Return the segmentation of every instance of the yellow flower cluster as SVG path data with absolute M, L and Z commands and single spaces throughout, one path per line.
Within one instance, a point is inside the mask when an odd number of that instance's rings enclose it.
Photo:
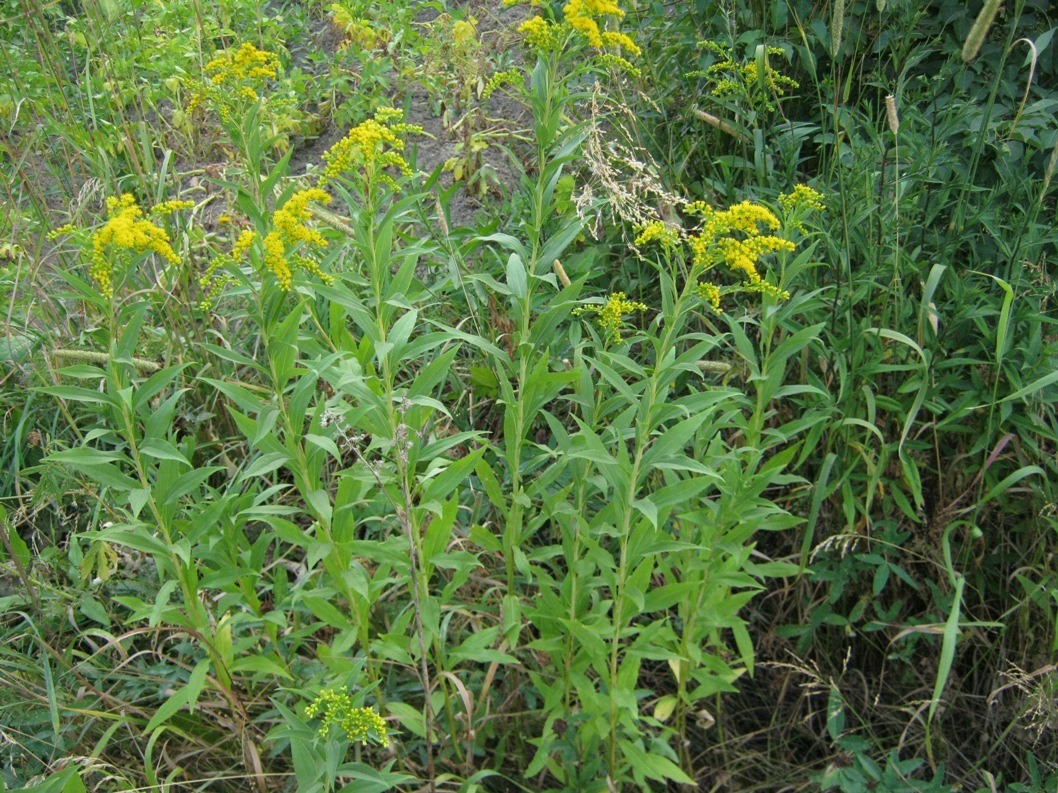
M 574 311 L 576 315 L 589 314 L 596 314 L 596 322 L 605 333 L 608 339 L 614 344 L 619 344 L 621 340 L 621 329 L 625 316 L 646 310 L 647 306 L 641 303 L 628 300 L 624 292 L 616 292 L 611 294 L 607 302 L 601 306 L 585 306 Z
M 525 38 L 525 44 L 542 52 L 549 52 L 557 49 L 562 39 L 562 27 L 546 20 L 541 16 L 535 16 L 523 22 L 517 29 Z
M 778 200 L 786 215 L 785 219 L 788 225 L 793 227 L 803 234 L 808 233 L 803 221 L 805 215 L 817 211 L 824 211 L 826 207 L 822 195 L 814 189 L 804 185 L 796 185 L 791 192 L 780 195 Z
M 109 299 L 114 296 L 112 280 L 114 263 L 107 248 L 115 248 L 136 253 L 154 252 L 173 265 L 181 261 L 171 246 L 169 236 L 165 230 L 143 218 L 143 212 L 131 194 L 124 194 L 120 197 L 107 197 L 107 222 L 92 234 L 92 252 L 90 274 L 98 286 L 101 295 Z
M 680 230 L 677 226 L 668 224 L 661 220 L 657 220 L 641 228 L 640 232 L 633 242 L 636 247 L 645 246 L 655 242 L 668 252 L 674 251 L 682 245 L 682 236 Z
M 333 3 L 327 7 L 331 15 L 332 26 L 344 37 L 337 48 L 343 50 L 352 45 L 362 50 L 372 50 L 381 44 L 385 44 L 389 37 L 388 31 L 376 28 L 374 21 L 369 18 L 360 18 L 354 15 L 352 11 L 337 3 Z
M 820 211 L 826 209 L 822 194 L 807 185 L 796 185 L 791 192 L 779 195 L 779 202 L 783 209 L 788 212 L 803 208 Z
M 201 310 L 206 311 L 210 309 L 229 279 L 226 275 L 219 278 L 215 277 L 223 266 L 237 264 L 245 258 L 257 236 L 253 230 L 243 230 L 237 239 L 230 253 L 220 255 L 212 259 L 206 270 L 199 279 L 199 285 L 204 294 L 199 304 Z
M 615 50 L 603 65 L 615 66 L 634 75 L 638 72 L 633 65 L 619 54 L 622 50 L 634 58 L 642 54 L 639 46 L 626 34 L 618 31 L 602 29 L 601 24 L 605 25 L 607 19 L 621 20 L 625 14 L 615 0 L 569 0 L 563 8 L 564 25 L 557 24 L 539 16 L 531 18 L 520 25 L 518 31 L 523 34 L 528 45 L 542 52 L 547 52 L 558 48 L 567 29 L 575 30 L 590 46 L 600 50 L 607 49 Z M 513 5 L 520 0 L 505 0 L 505 4 Z M 539 2 L 533 1 L 535 7 Z
M 54 240 L 59 237 L 62 236 L 75 233 L 80 230 L 73 224 L 64 224 L 52 230 L 46 235 L 48 240 Z
M 781 226 L 778 218 L 766 207 L 745 200 L 725 210 L 719 212 L 705 202 L 699 201 L 688 204 L 685 211 L 692 215 L 697 215 L 703 218 L 703 231 L 716 236 L 735 230 L 751 235 L 758 235 L 761 225 L 767 226 L 770 230 L 776 230 Z
M 384 747 L 390 745 L 385 722 L 373 708 L 355 707 L 345 685 L 336 689 L 325 689 L 305 710 L 307 718 L 321 718 L 320 735 L 327 736 L 331 726 L 337 726 L 349 741 L 367 745 L 369 738 Z
M 279 64 L 278 56 L 273 53 L 257 49 L 253 44 L 246 42 L 233 52 L 229 50 L 224 52 L 206 64 L 204 71 L 209 77 L 212 84 L 216 86 L 233 85 L 248 82 L 256 82 L 275 78 L 278 72 Z
M 321 189 L 312 188 L 297 192 L 289 198 L 282 208 L 276 210 L 272 217 L 273 229 L 262 240 L 265 266 L 273 272 L 282 290 L 287 292 L 292 285 L 293 269 L 298 268 L 314 274 L 327 284 L 333 279 L 323 272 L 316 260 L 294 253 L 303 244 L 308 250 L 326 248 L 326 241 L 318 231 L 305 225 L 311 216 L 308 202 L 329 203 L 331 197 Z M 246 243 L 247 249 L 252 239 Z
M 784 50 L 779 47 L 764 47 L 764 73 L 762 81 L 757 60 L 742 64 L 735 61 L 731 47 L 715 41 L 701 41 L 700 46 L 713 52 L 719 59 L 703 73 L 714 83 L 710 93 L 715 97 L 736 96 L 770 111 L 777 109 L 773 99 L 783 97 L 788 91 L 798 89 L 800 84 L 770 66 L 767 58 L 773 56 L 785 56 Z M 768 89 L 762 91 L 762 85 Z
M 467 45 L 477 41 L 476 19 L 470 18 L 469 19 L 456 21 L 452 26 L 452 36 L 455 43 L 460 46 Z
M 641 70 L 628 60 L 618 55 L 611 53 L 603 53 L 597 56 L 596 61 L 599 65 L 622 72 L 633 78 L 637 78 L 641 76 Z
M 257 102 L 260 97 L 258 91 L 263 88 L 266 80 L 276 78 L 279 67 L 279 57 L 273 53 L 261 50 L 249 43 L 243 43 L 238 49 L 225 51 L 206 64 L 204 71 L 208 82 L 193 81 L 187 112 L 192 113 L 207 99 L 215 106 L 222 121 L 229 124 L 234 118 L 232 105 L 234 100 L 249 103 Z
M 598 49 L 602 49 L 608 46 L 612 47 L 623 48 L 634 56 L 640 55 L 640 49 L 627 35 L 617 32 L 600 30 L 599 23 L 607 17 L 622 19 L 625 12 L 618 6 L 616 0 L 570 0 L 563 8 L 563 15 L 567 23 L 584 37 L 590 45 Z
M 694 267 L 703 271 L 722 263 L 745 278 L 746 284 L 743 288 L 785 299 L 789 297 L 788 293 L 763 280 L 756 265 L 768 253 L 794 250 L 794 243 L 774 235 L 761 232 L 762 227 L 770 231 L 779 229 L 780 223 L 777 217 L 765 207 L 748 201 L 744 201 L 725 210 L 716 210 L 704 202 L 694 202 L 686 207 L 686 213 L 702 217 L 702 225 L 688 240 Z
M 375 177 L 397 189 L 396 181 L 384 169 L 394 167 L 406 176 L 412 170 L 403 155 L 405 147 L 404 135 L 424 133 L 423 127 L 417 125 L 402 123 L 403 111 L 385 107 L 376 111 L 373 118 L 367 120 L 350 130 L 348 134 L 323 155 L 325 165 L 324 172 L 316 185 L 320 188 L 348 172 L 362 169 L 368 183 Z
M 193 201 L 187 200 L 170 200 L 154 206 L 151 211 L 151 214 L 159 216 L 166 216 L 182 210 L 193 208 L 195 205 Z
M 490 77 L 482 93 L 482 99 L 487 99 L 497 90 L 507 85 L 515 85 L 524 82 L 524 72 L 520 69 L 515 68 L 496 72 Z
M 721 264 L 742 277 L 738 287 L 721 287 L 714 283 L 702 282 L 697 284 L 698 295 L 719 312 L 722 295 L 732 291 L 754 292 L 771 295 L 779 299 L 788 299 L 789 293 L 763 279 L 757 265 L 769 254 L 794 251 L 795 244 L 779 234 L 784 225 L 771 209 L 751 201 L 743 201 L 724 210 L 716 209 L 704 200 L 683 204 L 682 209 L 685 216 L 698 219 L 697 226 L 688 232 L 675 225 L 656 220 L 640 228 L 634 243 L 636 247 L 657 244 L 669 255 L 688 248 L 693 268 L 698 276 Z M 789 193 L 780 195 L 778 201 L 783 209 L 786 227 L 804 231 L 801 221 L 806 214 L 824 208 L 823 195 L 804 185 L 798 185 Z
M 709 282 L 700 282 L 697 286 L 698 293 L 700 298 L 710 304 L 713 310 L 717 312 L 721 312 L 721 290 L 716 284 Z
M 234 261 L 240 261 L 245 257 L 248 252 L 250 247 L 256 238 L 256 233 L 251 230 L 243 230 L 232 249 L 231 255 Z
M 637 57 L 642 54 L 640 47 L 627 34 L 617 31 L 605 31 L 601 33 L 602 47 L 610 47 L 628 52 L 632 56 Z

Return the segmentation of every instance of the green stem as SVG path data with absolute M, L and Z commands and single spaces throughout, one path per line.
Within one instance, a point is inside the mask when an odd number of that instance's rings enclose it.
M 675 345 L 675 339 L 682 325 L 688 302 L 697 285 L 698 273 L 692 272 L 675 302 L 671 318 L 667 318 L 661 340 L 656 350 L 656 355 L 636 428 L 635 454 L 628 480 L 628 490 L 623 499 L 621 525 L 617 530 L 620 541 L 618 570 L 613 600 L 612 633 L 610 644 L 609 678 L 610 708 L 608 772 L 611 779 L 616 780 L 620 778 L 618 767 L 618 705 L 615 695 L 618 685 L 619 663 L 621 656 L 621 638 L 625 614 L 625 588 L 629 564 L 629 546 L 632 524 L 633 506 L 638 490 L 643 458 L 652 441 L 655 409 L 663 380 L 669 376 L 664 364 Z

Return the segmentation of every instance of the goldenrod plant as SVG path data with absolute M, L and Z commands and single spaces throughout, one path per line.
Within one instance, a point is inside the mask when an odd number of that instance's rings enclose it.
M 0 788 L 32 790 L 619 792 L 689 789 L 1053 793 L 1058 588 L 1050 554 L 1056 519 L 1054 277 L 1055 67 L 1047 3 L 729 3 L 647 4 L 613 0 L 452 4 L 369 0 L 38 3 L 0 0 L 0 126 Z

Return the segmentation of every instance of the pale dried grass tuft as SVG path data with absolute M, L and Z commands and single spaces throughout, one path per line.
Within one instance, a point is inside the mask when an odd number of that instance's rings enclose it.
M 687 204 L 686 199 L 670 191 L 657 174 L 661 171 L 649 153 L 634 144 L 621 142 L 631 140 L 630 123 L 622 120 L 622 116 L 634 122 L 634 111 L 619 102 L 603 110 L 602 89 L 597 82 L 592 93 L 588 131 L 585 146 L 585 161 L 593 179 L 574 200 L 583 221 L 588 210 L 594 203 L 595 187 L 600 191 L 611 220 L 635 228 L 641 228 L 664 217 L 660 207 L 674 208 Z M 598 239 L 603 219 L 597 214 L 592 223 L 584 223 Z

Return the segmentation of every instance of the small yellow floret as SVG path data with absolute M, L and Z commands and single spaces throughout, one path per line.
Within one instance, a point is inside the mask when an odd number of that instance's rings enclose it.
M 304 244 L 308 250 L 325 248 L 327 244 L 325 239 L 317 230 L 306 225 L 311 216 L 308 202 L 329 203 L 330 195 L 317 187 L 296 192 L 289 198 L 282 208 L 276 210 L 272 217 L 273 230 L 264 237 L 262 244 L 264 251 L 264 264 L 275 276 L 281 290 L 288 291 L 291 287 L 294 268 L 302 269 L 316 275 L 327 284 L 333 280 L 319 268 L 319 264 L 310 258 L 293 254 L 300 244 Z M 245 237 L 240 237 L 236 249 L 243 243 Z M 252 236 L 245 244 L 246 249 L 253 240 Z
M 142 218 L 143 212 L 131 194 L 123 194 L 120 198 L 108 197 L 107 202 L 108 221 L 92 235 L 92 253 L 90 273 L 98 285 L 101 295 L 109 299 L 114 295 L 112 280 L 114 262 L 107 254 L 109 247 L 137 253 L 154 252 L 172 264 L 179 264 L 181 260 L 170 245 L 169 237 L 165 230 Z
M 332 725 L 338 727 L 349 741 L 355 743 L 367 744 L 370 739 L 385 747 L 390 745 L 385 722 L 373 708 L 355 707 L 345 686 L 334 689 L 326 689 L 306 708 L 305 715 L 310 718 L 319 717 L 321 721 L 320 734 L 326 737 Z
M 633 313 L 645 311 L 648 307 L 641 303 L 629 300 L 624 292 L 616 292 L 611 294 L 607 302 L 601 306 L 586 306 L 575 310 L 573 314 L 596 314 L 596 322 L 605 333 L 608 340 L 615 344 L 619 344 L 621 340 L 621 328 L 623 324 L 624 317 Z
M 217 86 L 245 81 L 253 81 L 276 78 L 280 62 L 277 55 L 257 48 L 249 42 L 245 42 L 235 51 L 228 50 L 222 53 L 206 64 L 204 71 L 209 75 L 212 84 Z
M 822 194 L 807 185 L 799 184 L 790 192 L 779 196 L 780 205 L 788 212 L 795 209 L 802 208 L 823 211 L 826 207 Z
M 545 53 L 556 49 L 561 40 L 561 30 L 559 26 L 546 20 L 540 16 L 535 16 L 522 23 L 518 28 L 518 32 L 524 35 L 527 45 Z
M 698 285 L 698 295 L 711 306 L 714 311 L 721 312 L 721 290 L 717 285 L 710 282 L 700 282 Z
M 658 243 L 665 250 L 670 252 L 675 250 L 683 243 L 679 228 L 659 220 L 643 227 L 634 241 L 635 246 L 645 246 L 651 243 Z
M 160 216 L 169 215 L 182 210 L 193 208 L 195 205 L 193 201 L 187 200 L 170 200 L 156 205 L 152 208 L 151 213 Z
M 369 183 L 374 177 L 396 188 L 396 181 L 384 169 L 394 167 L 407 176 L 412 170 L 403 155 L 405 144 L 403 136 L 410 134 L 423 134 L 423 128 L 417 125 L 400 123 L 404 113 L 399 109 L 383 107 L 376 111 L 373 118 L 367 120 L 350 130 L 348 134 L 323 155 L 325 167 L 317 186 L 322 187 L 348 172 L 362 170 Z

